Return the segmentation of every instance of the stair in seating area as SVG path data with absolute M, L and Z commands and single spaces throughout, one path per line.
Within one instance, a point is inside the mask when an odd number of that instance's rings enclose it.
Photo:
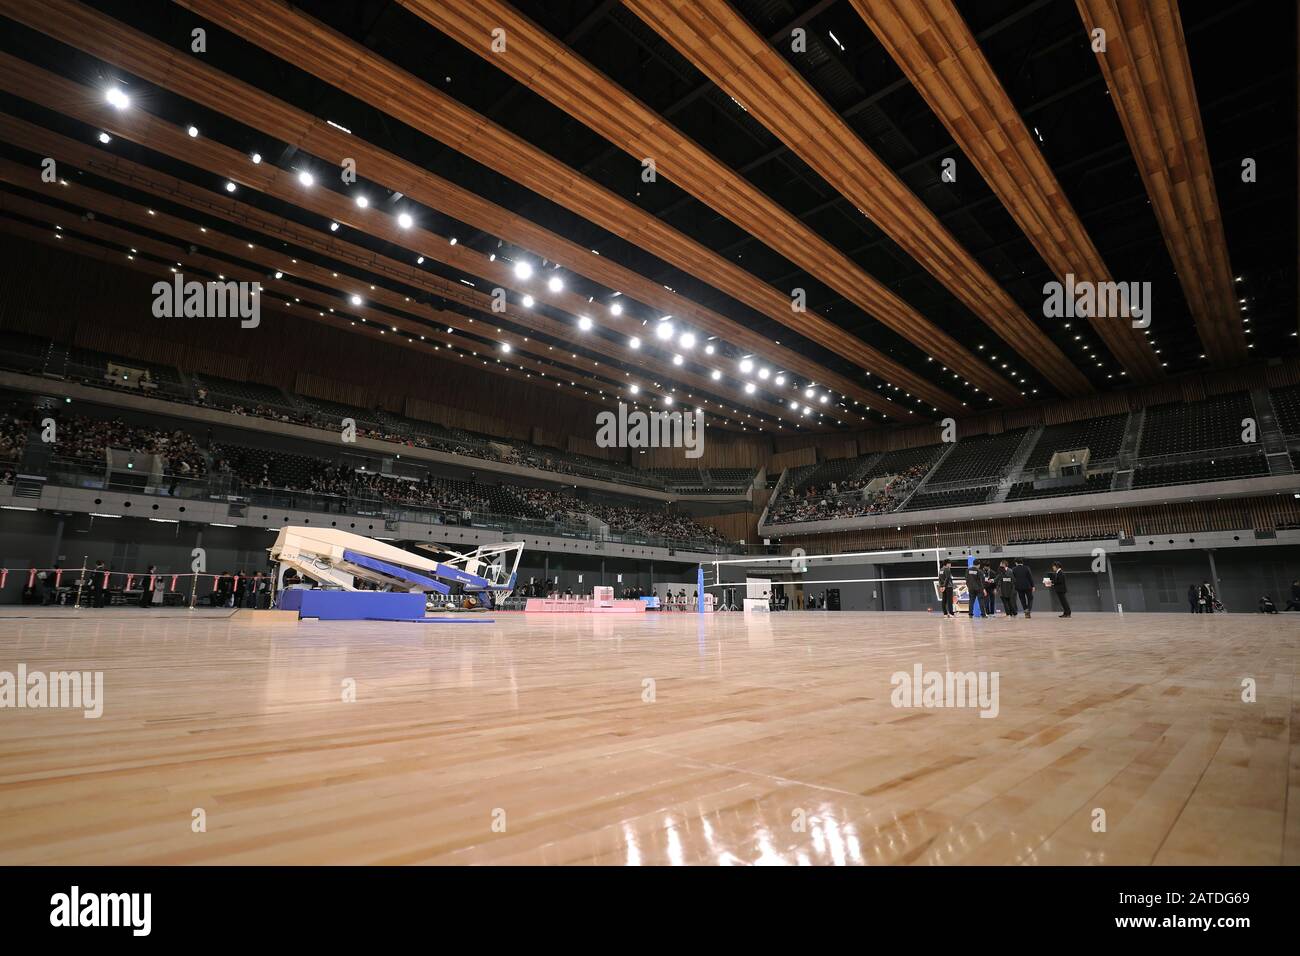
M 1001 477 L 992 497 L 989 499 L 990 503 L 1001 503 L 1005 501 L 1016 479 L 1020 474 L 1043 433 L 1045 426 L 1041 424 L 1026 429 L 1025 434 Z
M 958 446 L 958 442 L 949 442 L 942 453 L 934 462 L 926 473 L 910 492 L 892 511 L 898 512 L 904 510 L 909 501 L 922 489 L 926 486 L 932 475 L 936 474 L 946 459 Z
M 1270 393 L 1266 388 L 1251 389 L 1251 397 L 1255 410 L 1257 426 L 1257 441 L 1264 452 L 1268 463 L 1270 475 L 1285 475 L 1294 473 L 1291 457 L 1288 452 L 1286 440 L 1276 416 Z
M 1134 471 L 1134 462 L 1140 443 L 1142 433 L 1145 423 L 1145 408 L 1130 413 L 1116 459 L 1116 470 L 1111 490 L 1116 491 L 1131 490 Z
M 865 456 L 861 464 L 857 467 L 847 476 L 847 480 L 854 481 L 860 479 L 870 471 L 887 453 L 882 451 L 871 455 Z

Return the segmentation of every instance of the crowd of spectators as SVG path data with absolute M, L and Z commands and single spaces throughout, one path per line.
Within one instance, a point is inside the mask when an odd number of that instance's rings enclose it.
M 12 474 L 13 469 L 21 460 L 31 426 L 31 420 L 15 408 L 10 408 L 5 410 L 0 418 L 0 473 Z M 7 484 L 12 483 L 12 476 L 2 483 Z
M 831 483 L 823 488 L 812 486 L 798 491 L 793 487 L 784 492 L 769 512 L 768 521 L 773 524 L 802 522 L 864 516 L 887 513 L 898 508 L 928 471 L 928 465 L 917 464 L 891 477 L 873 492 L 866 492 L 866 487 L 873 479 L 860 479 Z
M 60 458 L 102 463 L 106 449 L 117 449 L 144 455 L 157 455 L 162 459 L 166 475 L 177 478 L 202 478 L 206 472 L 206 457 L 193 437 L 180 430 L 169 431 L 145 426 L 131 425 L 120 419 L 94 419 L 83 416 L 64 416 L 56 422 L 54 452 Z

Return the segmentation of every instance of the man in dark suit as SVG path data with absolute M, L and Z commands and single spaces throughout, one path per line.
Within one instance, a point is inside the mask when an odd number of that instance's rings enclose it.
M 996 595 L 997 591 L 996 578 L 989 563 L 985 562 L 981 565 L 984 584 L 984 603 L 982 609 L 986 617 L 994 617 L 996 610 Z
M 1187 596 L 1191 613 L 1200 613 L 1199 596 L 1199 588 L 1194 584 L 1189 586 Z
M 995 579 L 1002 601 L 1005 614 L 1009 617 L 1014 617 L 1017 613 L 1015 593 L 1010 562 L 1004 559 L 1000 563 Z
M 108 569 L 104 562 L 101 560 L 96 562 L 95 568 L 90 573 L 91 580 L 92 604 L 93 608 L 101 608 L 105 606 L 106 586 L 105 580 Z
M 1032 571 L 1022 560 L 1016 558 L 1011 572 L 1014 588 L 1019 598 L 1020 605 L 1024 610 L 1026 619 L 1030 619 L 1032 615 L 1033 598 L 1035 587 Z
M 945 559 L 942 563 L 938 581 L 941 597 L 943 616 L 948 617 L 955 616 L 953 602 L 955 587 L 950 560 Z
M 1060 562 L 1055 560 L 1052 565 L 1051 584 L 1052 590 L 1057 596 L 1062 608 L 1061 618 L 1071 618 L 1071 610 L 1068 598 L 1068 586 L 1065 572 Z
M 155 565 L 149 565 L 146 571 L 141 577 L 141 596 L 139 602 L 140 608 L 150 608 L 152 604 L 153 592 L 152 587 L 155 570 Z
M 968 566 L 966 573 L 966 581 L 968 596 L 968 616 L 973 617 L 976 608 L 982 600 L 983 588 L 983 574 L 978 564 L 971 562 Z

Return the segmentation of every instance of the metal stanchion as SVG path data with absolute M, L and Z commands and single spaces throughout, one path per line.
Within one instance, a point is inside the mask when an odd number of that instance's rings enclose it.
M 88 555 L 83 557 L 83 566 L 81 570 L 81 574 L 79 578 L 77 592 L 74 605 L 74 609 L 81 609 L 81 597 L 86 575 L 86 565 L 88 562 Z
M 198 573 L 191 573 L 192 581 L 191 594 L 189 606 L 189 610 L 194 610 L 196 605 L 197 577 Z

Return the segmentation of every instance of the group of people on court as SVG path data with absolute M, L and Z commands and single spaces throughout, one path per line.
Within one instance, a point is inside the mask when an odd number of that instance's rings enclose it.
M 1005 614 L 1009 617 L 1016 617 L 1022 608 L 1026 619 L 1031 619 L 1036 587 L 1033 571 L 1020 559 L 1002 559 L 995 569 L 989 562 L 969 562 L 965 572 L 965 582 L 968 594 L 968 616 L 973 618 L 977 607 L 984 618 L 995 615 L 997 600 L 1000 595 Z M 950 559 L 944 559 L 937 579 L 945 617 L 956 617 L 955 604 L 957 581 Z M 1056 594 L 1062 610 L 1060 617 L 1071 618 L 1066 572 L 1059 561 L 1053 561 L 1051 573 L 1044 583 Z

